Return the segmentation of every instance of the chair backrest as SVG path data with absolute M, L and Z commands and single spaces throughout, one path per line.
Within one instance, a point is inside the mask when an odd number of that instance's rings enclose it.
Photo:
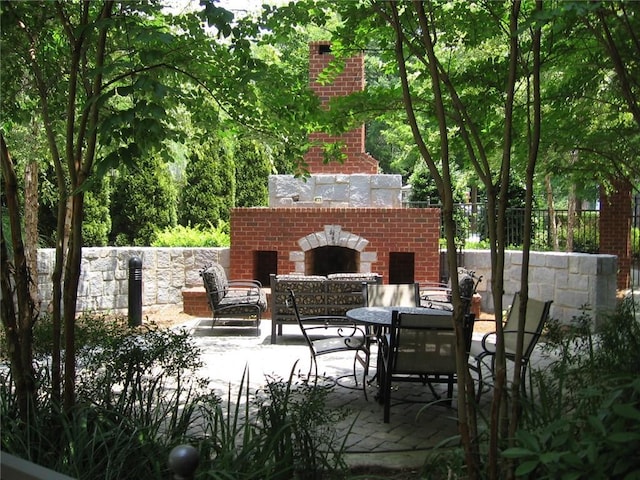
M 393 311 L 390 335 L 391 361 L 391 372 L 398 374 L 456 374 L 456 338 L 452 314 L 444 311 L 440 314 L 425 314 L 401 313 Z
M 363 285 L 363 292 L 366 306 L 403 306 L 414 307 L 420 305 L 420 292 L 418 283 L 410 284 L 369 284 Z
M 463 272 L 458 276 L 460 296 L 462 301 L 464 312 L 468 314 L 470 311 L 475 288 L 476 286 L 473 277 L 468 274 Z
M 201 276 L 202 276 L 204 285 L 210 299 L 214 306 L 217 306 L 227 293 L 228 289 L 228 280 L 224 269 L 220 264 L 214 263 L 202 269 Z
M 313 344 L 307 332 L 304 324 L 300 315 L 300 314 L 293 289 L 288 289 L 287 300 L 286 302 L 288 307 L 292 308 L 295 314 L 296 320 L 300 328 L 306 343 L 313 352 Z
M 526 313 L 524 321 L 523 356 L 528 359 L 540 336 L 545 323 L 548 317 L 551 304 L 551 300 L 545 302 L 538 299 L 528 298 Z M 520 305 L 521 301 L 519 292 L 516 292 L 504 327 L 505 337 L 505 352 L 509 355 L 515 355 L 517 344 L 517 336 Z

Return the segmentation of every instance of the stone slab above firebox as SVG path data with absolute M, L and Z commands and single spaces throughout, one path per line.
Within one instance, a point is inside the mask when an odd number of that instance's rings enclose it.
M 402 208 L 402 175 L 380 174 L 315 174 L 305 178 L 297 178 L 292 175 L 270 175 L 269 180 L 269 207 L 288 207 L 297 206 L 304 207 L 317 206 L 321 207 L 364 208 L 370 207 L 379 208 Z

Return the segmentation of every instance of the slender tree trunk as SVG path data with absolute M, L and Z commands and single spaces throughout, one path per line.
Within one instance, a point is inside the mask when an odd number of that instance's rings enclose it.
M 566 252 L 573 252 L 574 248 L 574 238 L 576 218 L 576 186 L 574 182 L 572 182 L 569 187 L 568 198 L 567 225 Z M 570 152 L 570 156 L 569 165 L 571 166 L 576 164 L 578 160 L 578 152 L 574 150 L 575 151 Z
M 25 222 L 25 255 L 28 268 L 34 281 L 30 283 L 30 294 L 37 316 L 39 309 L 39 303 L 37 283 L 38 274 L 37 267 L 38 231 L 38 174 L 39 170 L 37 161 L 33 160 L 28 162 L 25 169 L 25 198 L 24 202 Z
M 21 418 L 25 422 L 32 417 L 35 408 L 36 388 L 32 349 L 32 341 L 33 327 L 37 318 L 30 291 L 31 278 L 27 264 L 22 237 L 16 175 L 4 138 L 0 133 L 0 160 L 4 185 L 4 193 L 11 232 L 7 232 L 3 222 L 1 236 L 1 260 L 0 281 L 1 285 L 0 310 L 3 326 L 5 330 L 15 386 L 15 391 Z M 6 241 L 10 234 L 12 253 L 11 258 Z
M 518 20 L 521 4 L 520 0 L 514 0 L 511 5 L 509 16 L 509 37 L 510 41 L 508 73 L 505 84 L 505 92 L 503 145 L 502 160 L 500 174 L 500 188 L 499 199 L 497 203 L 497 218 L 495 244 L 495 257 L 497 263 L 491 273 L 504 272 L 505 246 L 505 223 L 510 177 L 511 153 L 513 142 L 513 131 L 515 88 L 517 80 L 517 66 L 519 54 L 519 45 L 518 34 L 519 24 Z M 491 426 L 490 431 L 488 459 L 488 476 L 492 479 L 500 478 L 500 447 L 501 440 L 506 438 L 509 431 L 509 413 L 506 380 L 506 364 L 502 318 L 496 318 L 496 342 L 494 392 L 490 415 Z M 500 284 L 493 283 L 494 307 L 500 308 L 496 314 L 501 314 L 503 287 L 503 278 L 500 278 Z M 494 246 L 492 241 L 492 251 Z
M 440 90 L 441 82 L 435 50 L 430 36 L 431 27 L 424 9 L 424 2 L 414 1 L 413 5 L 421 26 L 423 50 L 421 56 L 426 52 L 427 64 L 429 69 L 440 133 L 440 159 L 441 173 L 423 138 L 416 118 L 404 59 L 402 26 L 397 4 L 391 2 L 379 8 L 379 12 L 389 20 L 396 33 L 395 53 L 399 68 L 403 95 L 403 101 L 414 140 L 436 183 L 443 205 L 443 219 L 448 252 L 447 259 L 449 270 L 457 277 L 457 260 L 455 240 L 455 222 L 453 218 L 453 203 L 452 186 L 449 168 L 448 136 L 443 96 Z M 452 280 L 452 294 L 454 301 L 454 320 L 457 341 L 458 411 L 458 425 L 466 457 L 468 479 L 477 478 L 480 464 L 477 440 L 477 434 L 473 383 L 470 379 L 466 356 L 466 345 L 463 327 L 464 318 L 458 283 Z
M 628 16 L 624 5 L 619 6 L 612 2 L 611 6 L 605 3 L 596 13 L 601 31 L 597 33 L 593 27 L 596 37 L 603 45 L 610 58 L 617 75 L 616 79 L 620 87 L 620 92 L 636 122 L 640 127 L 640 105 L 633 85 L 637 83 L 637 79 L 629 69 L 621 54 L 618 42 L 614 37 L 607 21 L 608 18 L 613 18 L 615 22 L 626 27 L 628 35 L 625 37 L 634 40 L 627 45 L 624 45 L 622 51 L 627 47 L 631 52 L 635 51 L 636 59 L 640 52 L 640 44 L 636 33 L 628 20 Z M 616 11 L 621 7 L 621 12 Z
M 525 216 L 521 279 L 521 297 L 517 338 L 511 396 L 512 400 L 508 438 L 510 446 L 514 446 L 514 442 L 519 423 L 521 408 L 521 377 L 523 354 L 525 319 L 529 293 L 528 288 L 528 281 L 530 254 L 532 241 L 532 220 L 534 177 L 538 156 L 541 134 L 541 90 L 540 86 L 541 62 L 540 58 L 541 44 L 541 30 L 538 26 L 533 32 L 532 54 L 533 58 L 532 82 L 528 92 L 532 90 L 532 94 L 528 94 L 532 108 L 527 120 L 528 126 L 528 158 L 526 172 Z M 515 478 L 515 469 L 511 463 L 508 473 L 508 478 Z M 536 12 L 542 12 L 542 0 L 536 0 Z
M 574 248 L 574 238 L 576 219 L 576 188 L 575 183 L 571 183 L 568 195 L 567 227 L 566 252 L 573 252 Z
M 545 186 L 547 201 L 548 208 L 549 226 L 550 230 L 551 240 L 552 247 L 554 251 L 559 251 L 558 225 L 556 215 L 553 191 L 551 183 L 551 174 L 547 174 L 545 177 Z

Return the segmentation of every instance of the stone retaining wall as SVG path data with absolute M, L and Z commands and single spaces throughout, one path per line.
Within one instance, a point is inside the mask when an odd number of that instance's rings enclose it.
M 541 300 L 552 299 L 551 317 L 570 322 L 572 317 L 580 315 L 583 306 L 590 311 L 596 322 L 605 314 L 615 309 L 617 288 L 617 257 L 613 255 L 553 252 L 532 252 L 530 257 L 529 276 L 529 296 Z M 494 312 L 490 275 L 490 252 L 486 250 L 464 251 L 464 266 L 484 277 L 478 288 L 478 292 L 482 297 L 482 309 L 486 312 Z M 504 287 L 503 306 L 508 306 L 512 300 L 514 293 L 519 290 L 522 265 L 522 251 L 506 251 L 505 256 Z
M 203 288 L 199 272 L 207 263 L 218 262 L 228 271 L 230 266 L 230 252 L 228 248 L 84 248 L 78 300 L 78 311 L 91 310 L 123 310 L 127 308 L 128 294 L 129 261 L 134 255 L 142 259 L 143 306 L 156 306 L 182 304 L 187 313 L 186 298 L 202 303 L 202 311 L 207 310 L 206 297 L 202 298 Z M 533 298 L 553 300 L 551 316 L 566 321 L 580 314 L 583 305 L 592 311 L 596 319 L 616 306 L 617 256 L 551 252 L 533 252 L 531 255 L 529 293 Z M 464 251 L 464 266 L 484 276 L 477 291 L 482 297 L 482 311 L 493 313 L 493 302 L 491 293 L 490 262 L 489 252 L 484 250 Z M 41 249 L 38 253 L 38 281 L 43 310 L 47 308 L 51 300 L 51 273 L 53 269 L 55 253 L 53 249 Z M 515 291 L 519 290 L 522 253 L 517 251 L 507 251 L 506 256 L 504 306 L 509 304 Z
M 142 261 L 142 306 L 171 305 L 182 303 L 182 292 L 185 288 L 202 287 L 202 280 L 198 272 L 207 264 L 217 261 L 229 270 L 229 248 L 198 248 L 108 247 L 103 248 L 85 247 L 83 251 L 80 282 L 77 307 L 78 311 L 101 310 L 122 310 L 128 308 L 129 260 L 137 255 Z M 38 254 L 38 284 L 41 297 L 41 307 L 43 311 L 48 309 L 52 294 L 51 274 L 53 270 L 55 259 L 55 249 L 39 249 Z

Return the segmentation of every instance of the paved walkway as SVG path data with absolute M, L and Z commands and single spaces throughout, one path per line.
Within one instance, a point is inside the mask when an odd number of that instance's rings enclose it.
M 346 441 L 347 462 L 353 466 L 360 465 L 411 468 L 421 467 L 429 450 L 444 443 L 450 444 L 457 431 L 455 400 L 452 407 L 444 405 L 427 405 L 435 400 L 427 385 L 401 383 L 392 398 L 399 402 L 409 400 L 414 402 L 392 404 L 390 423 L 383 423 L 383 407 L 374 398 L 377 387 L 369 386 L 367 401 L 361 389 L 351 389 L 337 386 L 330 391 L 327 401 L 330 407 L 349 409 L 349 414 L 338 426 L 338 431 L 345 434 L 350 430 Z M 304 344 L 297 325 L 284 326 L 283 336 L 278 338 L 278 344 L 270 345 L 270 320 L 262 320 L 259 337 L 255 335 L 255 330 L 247 328 L 218 327 L 211 329 L 211 318 L 197 318 L 183 326 L 190 329 L 197 343 L 202 349 L 203 375 L 210 378 L 217 394 L 226 399 L 230 388 L 234 396 L 237 392 L 246 366 L 252 391 L 266 384 L 268 378 L 288 379 L 292 371 L 307 374 L 310 361 L 308 347 Z M 353 355 L 336 354 L 319 357 L 318 363 L 319 373 L 335 378 L 351 372 Z M 435 385 L 436 391 L 446 393 L 446 385 Z

